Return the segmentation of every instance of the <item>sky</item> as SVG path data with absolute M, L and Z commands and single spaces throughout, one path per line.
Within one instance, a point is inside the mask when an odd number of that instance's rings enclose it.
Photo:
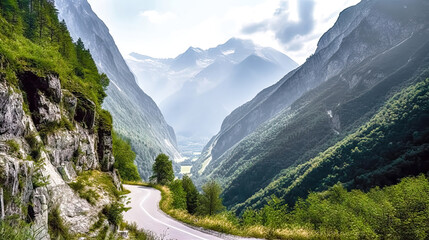
M 173 58 L 182 53 L 191 46 L 206 49 L 219 45 L 234 37 L 253 40 L 256 44 L 266 47 L 272 47 L 286 54 L 300 64 L 315 51 L 318 39 L 334 24 L 340 12 L 347 7 L 357 4 L 360 0 L 219 0 L 89 0 L 94 11 L 107 25 L 121 52 L 125 57 L 132 52 L 158 58 Z

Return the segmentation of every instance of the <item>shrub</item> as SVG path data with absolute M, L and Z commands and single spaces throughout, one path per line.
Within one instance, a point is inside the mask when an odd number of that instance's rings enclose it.
M 9 146 L 9 152 L 12 154 L 17 153 L 19 151 L 20 147 L 20 145 L 14 140 L 9 140 L 5 143 Z
M 72 239 L 71 235 L 69 233 L 69 229 L 67 225 L 64 222 L 60 215 L 60 211 L 58 206 L 52 209 L 49 214 L 48 217 L 49 235 L 50 233 L 51 238 L 56 239 L 66 239 L 64 240 Z
M 115 202 L 111 204 L 104 207 L 102 211 L 102 212 L 107 218 L 109 222 L 110 223 L 116 226 L 119 226 L 121 223 L 123 219 L 123 217 L 122 213 L 128 210 L 130 208 L 126 208 L 122 203 L 118 202 Z
M 14 222 L 6 220 L 2 220 L 4 221 L 0 221 L 0 239 L 17 240 L 34 240 L 36 239 L 37 231 L 37 229 L 35 233 L 31 228 L 31 224 L 29 224 L 23 221 Z

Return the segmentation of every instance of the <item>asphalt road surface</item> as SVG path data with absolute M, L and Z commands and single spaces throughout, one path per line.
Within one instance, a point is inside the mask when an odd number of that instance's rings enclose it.
M 170 217 L 159 209 L 159 202 L 161 199 L 161 193 L 156 189 L 140 186 L 128 185 L 123 186 L 132 192 L 126 196 L 130 197 L 130 202 L 127 206 L 132 208 L 128 212 L 124 213 L 124 220 L 131 223 L 135 222 L 139 228 L 141 228 L 151 232 L 156 235 L 161 239 L 195 240 L 207 240 L 230 239 L 250 239 L 248 238 L 244 238 L 218 233 L 219 232 L 205 230 L 201 228 L 192 227 Z

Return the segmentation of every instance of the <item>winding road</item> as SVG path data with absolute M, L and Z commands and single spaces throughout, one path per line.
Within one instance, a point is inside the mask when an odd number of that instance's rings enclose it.
M 130 203 L 126 206 L 132 208 L 124 214 L 124 220 L 131 223 L 135 222 L 139 228 L 144 229 L 153 233 L 161 239 L 193 240 L 194 239 L 198 240 L 241 239 L 245 239 L 249 240 L 249 238 L 243 238 L 224 234 L 200 228 L 192 227 L 170 217 L 159 209 L 159 202 L 161 199 L 161 193 L 155 189 L 147 187 L 130 185 L 124 185 L 125 188 L 131 191 L 131 193 L 127 195 L 130 199 Z

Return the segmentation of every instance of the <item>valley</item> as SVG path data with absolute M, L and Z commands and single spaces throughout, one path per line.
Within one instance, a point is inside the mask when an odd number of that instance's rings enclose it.
M 207 1 L 185 0 L 180 2 L 155 1 L 35 0 L 0 0 L 0 239 L 18 240 L 200 239 L 429 239 L 429 7 L 429 2 L 422 0 L 346 0 L 327 5 L 323 0 L 235 1 Z

